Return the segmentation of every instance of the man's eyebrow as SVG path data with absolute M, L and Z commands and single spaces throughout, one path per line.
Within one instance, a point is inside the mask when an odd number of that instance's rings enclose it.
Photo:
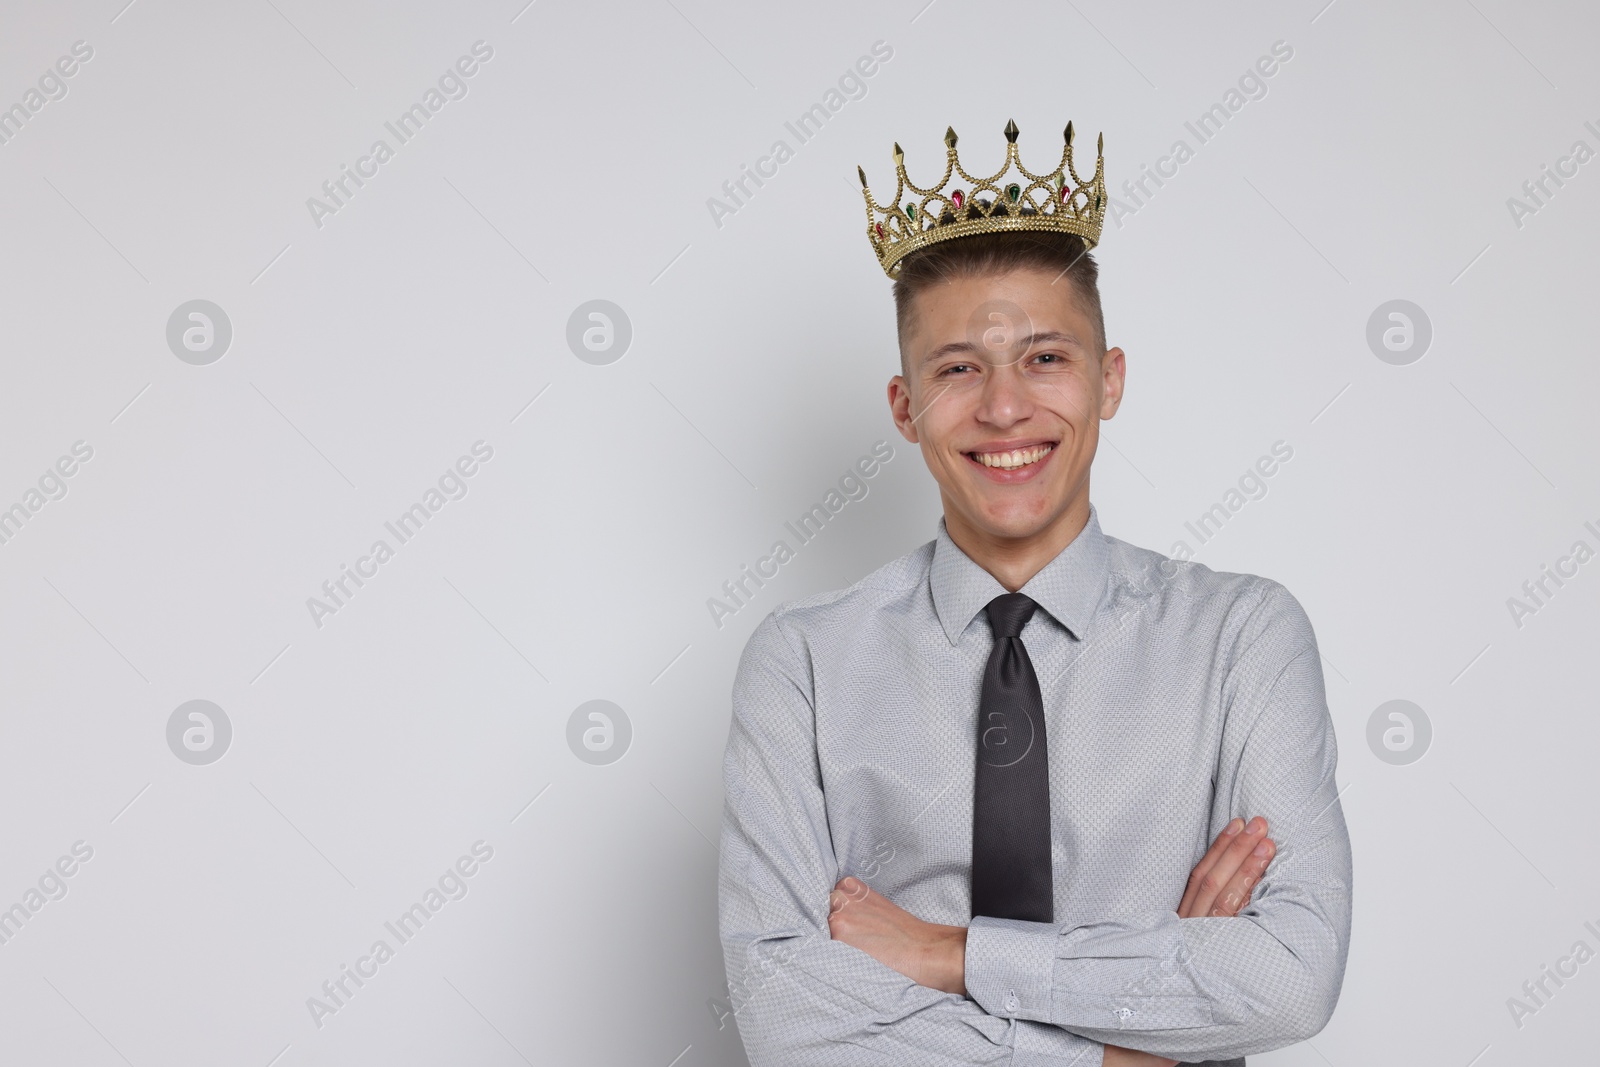
M 1048 330 L 1036 332 L 1020 339 L 1019 343 L 1026 349 L 1038 345 L 1048 343 L 1064 343 L 1076 345 L 1080 344 L 1075 336 L 1060 331 Z M 957 341 L 948 343 L 926 354 L 921 360 L 923 364 L 945 356 L 962 353 L 975 353 L 978 347 L 967 341 Z
M 1066 343 L 1076 345 L 1080 343 L 1073 334 L 1053 330 L 1037 332 L 1022 339 L 1022 343 L 1028 347 L 1048 343 Z
M 948 343 L 925 354 L 918 362 L 923 364 L 948 355 L 975 351 L 975 346 L 968 342 L 962 341 Z

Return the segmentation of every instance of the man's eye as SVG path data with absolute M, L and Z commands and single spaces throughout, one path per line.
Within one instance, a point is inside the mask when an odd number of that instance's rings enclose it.
M 941 372 L 941 376 L 948 375 L 955 371 L 959 370 L 970 369 L 970 365 L 964 364 L 957 364 L 949 367 Z
M 1038 355 L 1035 359 L 1044 360 L 1048 360 L 1055 363 L 1060 363 L 1065 361 L 1059 353 L 1047 352 Z

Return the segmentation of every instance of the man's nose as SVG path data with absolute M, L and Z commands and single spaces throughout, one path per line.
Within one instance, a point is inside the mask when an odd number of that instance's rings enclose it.
M 1003 356 L 989 359 L 989 370 L 984 383 L 980 416 L 989 422 L 1010 423 L 1025 417 L 1031 409 L 1031 400 L 1020 357 Z

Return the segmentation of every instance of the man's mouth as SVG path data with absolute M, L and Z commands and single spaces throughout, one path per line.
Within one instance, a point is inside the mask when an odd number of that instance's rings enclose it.
M 1012 450 L 996 452 L 966 452 L 968 457 L 983 466 L 1004 471 L 1017 471 L 1042 461 L 1055 447 L 1052 442 Z

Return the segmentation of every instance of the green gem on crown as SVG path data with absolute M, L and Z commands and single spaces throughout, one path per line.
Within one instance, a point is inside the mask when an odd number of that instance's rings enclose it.
M 1021 190 L 1019 184 L 1012 184 L 1007 187 L 1006 191 L 1009 198 L 1013 203 L 1019 200 Z

